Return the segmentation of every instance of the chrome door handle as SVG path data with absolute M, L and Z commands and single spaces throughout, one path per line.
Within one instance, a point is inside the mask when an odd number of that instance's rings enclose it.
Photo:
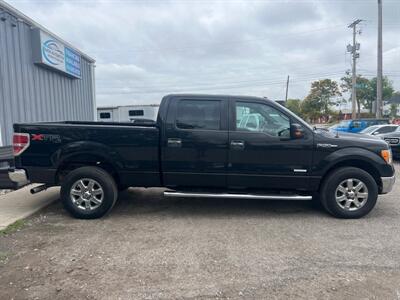
M 168 148 L 169 147 L 181 147 L 182 143 L 182 140 L 177 138 L 169 138 L 167 141 Z
M 231 146 L 231 148 L 236 149 L 244 149 L 245 145 L 244 141 L 236 140 L 232 140 L 230 144 Z

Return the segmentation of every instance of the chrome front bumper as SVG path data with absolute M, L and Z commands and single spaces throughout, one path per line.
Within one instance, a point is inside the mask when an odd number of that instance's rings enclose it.
M 390 192 L 392 189 L 394 185 L 395 181 L 395 175 L 391 177 L 381 177 L 382 186 L 381 193 L 381 194 L 385 194 Z

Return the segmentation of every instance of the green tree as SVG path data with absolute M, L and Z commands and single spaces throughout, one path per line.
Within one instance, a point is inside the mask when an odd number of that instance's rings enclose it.
M 396 118 L 397 114 L 398 104 L 396 103 L 391 103 L 390 105 L 390 109 L 389 116 L 394 118 L 395 116 Z
M 338 84 L 336 81 L 329 79 L 323 79 L 316 81 L 312 82 L 310 91 L 305 100 L 304 106 L 307 110 L 309 115 L 316 115 L 317 112 L 321 114 L 321 112 L 327 116 L 330 114 L 330 106 L 335 104 L 339 100 L 333 99 L 341 95 Z
M 371 94 L 373 93 L 373 90 L 371 89 L 371 85 L 369 80 L 361 75 L 358 75 L 356 79 L 356 91 L 357 113 L 358 117 L 360 117 L 361 107 L 361 103 L 364 107 L 367 102 L 365 99 L 369 99 Z M 341 78 L 341 82 L 340 86 L 342 91 L 342 93 L 351 93 L 352 87 L 352 78 L 349 72 L 350 71 L 347 71 L 345 76 Z M 351 96 L 350 94 L 349 101 L 351 101 Z
M 361 75 L 358 75 L 356 81 L 356 95 L 357 107 L 358 115 L 360 115 L 361 106 L 368 109 L 372 114 L 373 104 L 376 100 L 377 94 L 377 81 L 376 77 L 369 80 Z M 387 76 L 384 76 L 382 81 L 383 87 L 383 100 L 388 100 L 392 95 L 394 91 L 393 88 L 392 83 Z M 352 86 L 352 77 L 348 71 L 345 76 L 341 78 L 341 84 L 340 86 L 343 93 L 351 92 Z M 349 98 L 351 99 L 351 94 Z
M 365 99 L 365 103 L 363 103 L 365 107 L 366 108 L 370 110 L 370 113 L 372 113 L 373 104 L 375 101 L 377 97 L 377 78 L 375 77 L 370 80 L 370 85 L 371 93 L 367 99 Z M 388 78 L 387 76 L 384 76 L 382 80 L 382 84 L 383 88 L 382 89 L 383 101 L 385 101 L 389 100 L 392 96 L 394 92 L 394 89 L 392 83 Z
M 321 108 L 319 104 L 315 99 L 307 98 L 301 103 L 301 116 L 308 121 L 315 124 L 315 120 L 321 116 Z
M 297 115 L 301 116 L 302 113 L 301 108 L 301 100 L 299 99 L 288 99 L 286 102 L 285 106 L 290 110 Z
M 392 93 L 392 97 L 387 101 L 390 103 L 390 116 L 393 117 L 397 117 L 397 114 L 398 106 L 400 103 L 400 91 L 399 91 Z

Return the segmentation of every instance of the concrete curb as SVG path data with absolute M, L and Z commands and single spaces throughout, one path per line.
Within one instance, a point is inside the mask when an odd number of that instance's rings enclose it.
M 30 194 L 30 189 L 36 185 L 30 185 L 19 190 L 8 193 L 0 196 L 0 231 L 8 227 L 8 226 L 21 219 L 23 219 L 33 214 L 43 208 L 47 206 L 59 198 L 59 187 L 53 187 L 47 190 L 34 195 Z

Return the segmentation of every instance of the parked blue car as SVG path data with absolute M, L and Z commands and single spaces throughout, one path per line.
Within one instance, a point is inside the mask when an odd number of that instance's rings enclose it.
M 368 127 L 374 125 L 390 124 L 390 121 L 387 119 L 358 119 L 354 120 L 344 120 L 342 121 L 338 124 L 329 128 L 332 131 L 348 132 L 353 133 L 358 133 Z

